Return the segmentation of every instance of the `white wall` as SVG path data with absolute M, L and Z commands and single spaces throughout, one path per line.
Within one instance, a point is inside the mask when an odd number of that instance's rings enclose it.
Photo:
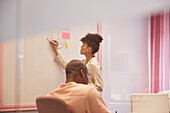
M 133 18 L 129 18 L 117 21 L 103 22 L 103 35 L 104 39 L 102 47 L 103 54 L 102 61 L 103 61 L 102 66 L 102 74 L 104 81 L 104 87 L 103 96 L 112 112 L 118 111 L 118 113 L 130 113 L 131 109 L 130 102 L 130 94 L 133 93 L 137 93 L 148 92 L 149 83 L 148 66 L 148 27 L 149 21 L 148 17 L 137 17 Z

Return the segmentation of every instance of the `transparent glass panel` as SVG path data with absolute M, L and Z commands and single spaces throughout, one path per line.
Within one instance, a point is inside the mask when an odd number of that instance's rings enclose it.
M 48 40 L 50 34 L 54 34 L 60 32 L 66 32 L 70 33 L 70 39 L 63 39 L 64 45 L 59 50 L 60 54 L 64 60 L 68 62 L 73 59 L 77 59 L 81 60 L 84 59 L 84 56 L 80 54 L 80 49 L 82 44 L 80 40 L 83 36 L 85 36 L 88 32 L 93 33 L 97 32 L 97 23 L 93 23 L 89 24 L 69 27 L 70 31 L 66 31 L 63 29 L 57 29 L 50 32 L 44 33 L 39 34 L 5 41 L 2 43 L 3 47 L 0 52 L 4 58 L 0 58 L 3 60 L 2 69 L 3 73 L 1 74 L 3 79 L 2 89 L 0 89 L 2 92 L 2 98 L 1 96 L 3 106 L 8 105 L 31 105 L 35 104 L 36 97 L 41 96 L 45 96 L 48 92 L 57 88 L 61 84 L 65 83 L 65 78 L 66 78 L 64 69 L 58 64 L 54 61 L 55 55 L 51 46 Z M 49 38 L 62 39 L 62 36 L 55 36 Z M 66 48 L 66 42 L 70 42 L 70 48 Z
M 147 17 L 138 17 L 134 18 L 129 18 L 117 21 L 103 22 L 103 35 L 104 39 L 102 47 L 102 74 L 104 82 L 104 87 L 103 96 L 107 104 L 109 109 L 114 113 L 117 111 L 119 113 L 130 113 L 131 111 L 131 102 L 130 95 L 133 93 L 145 93 L 149 92 L 149 82 L 148 59 L 148 26 L 149 18 Z

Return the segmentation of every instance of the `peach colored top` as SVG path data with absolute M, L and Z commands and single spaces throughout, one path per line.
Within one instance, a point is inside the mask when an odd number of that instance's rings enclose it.
M 89 84 L 87 85 L 94 85 L 99 92 L 102 92 L 103 90 L 103 81 L 101 75 L 101 67 L 99 63 L 95 57 L 94 57 L 85 65 L 88 67 L 89 73 Z M 62 58 L 60 55 L 58 55 L 55 57 L 55 61 L 56 61 L 65 69 L 67 65 L 67 62 L 63 59 Z M 83 63 L 85 63 L 85 60 L 82 60 Z
M 106 107 L 106 106 L 102 98 L 99 94 L 95 87 L 93 86 L 86 85 L 82 84 L 79 84 L 74 82 L 70 82 L 59 86 L 59 88 L 53 91 L 49 92 L 48 96 L 58 97 L 59 98 L 63 100 L 67 105 L 71 113 L 112 113 Z

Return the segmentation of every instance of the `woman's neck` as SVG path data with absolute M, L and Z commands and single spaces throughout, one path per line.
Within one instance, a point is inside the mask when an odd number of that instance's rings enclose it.
M 86 64 L 94 57 L 95 57 L 94 54 L 87 54 L 89 55 L 85 55 L 86 59 L 85 65 Z

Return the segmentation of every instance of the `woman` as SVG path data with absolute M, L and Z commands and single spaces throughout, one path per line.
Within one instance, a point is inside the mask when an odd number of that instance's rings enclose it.
M 103 88 L 103 81 L 101 75 L 101 67 L 94 54 L 99 50 L 100 43 L 101 43 L 103 39 L 100 35 L 96 34 L 94 34 L 88 33 L 85 37 L 81 38 L 80 42 L 81 40 L 83 44 L 81 47 L 80 54 L 85 55 L 86 59 L 82 60 L 83 62 L 84 63 L 85 63 L 88 68 L 89 72 L 89 81 L 88 85 L 94 85 L 99 92 L 102 92 Z M 57 46 L 58 48 L 58 42 L 53 40 L 51 43 L 55 52 L 56 56 L 55 60 L 65 69 L 67 64 L 67 62 L 62 59 L 58 51 Z M 56 43 L 57 43 L 57 44 L 53 44 Z

